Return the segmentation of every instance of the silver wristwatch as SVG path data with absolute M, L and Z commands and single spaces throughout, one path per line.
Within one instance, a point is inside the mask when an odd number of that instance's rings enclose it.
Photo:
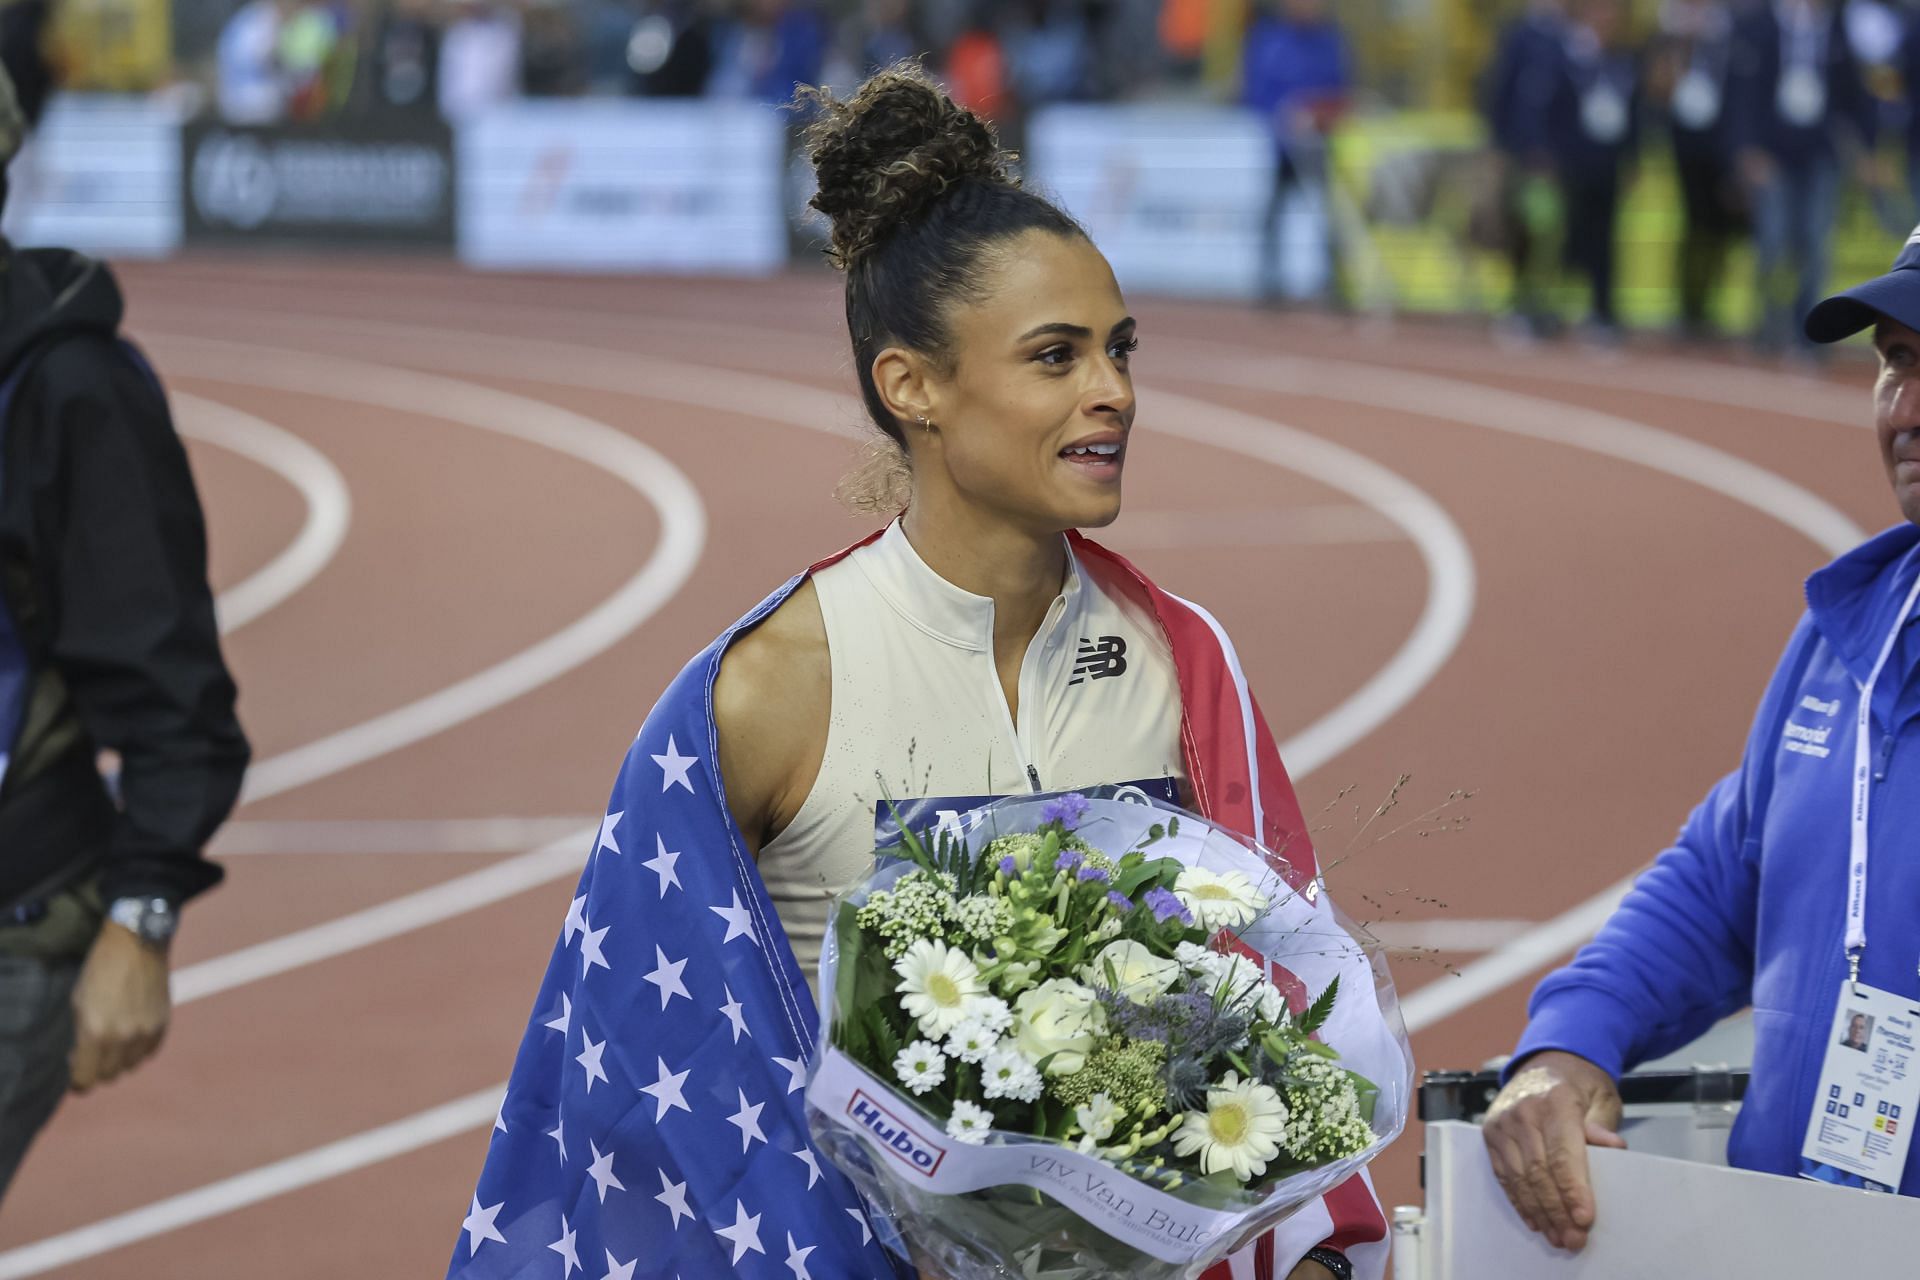
M 178 923 L 177 911 L 167 899 L 159 897 L 125 897 L 112 900 L 107 911 L 108 919 L 126 929 L 144 942 L 157 947 L 166 947 L 174 936 Z

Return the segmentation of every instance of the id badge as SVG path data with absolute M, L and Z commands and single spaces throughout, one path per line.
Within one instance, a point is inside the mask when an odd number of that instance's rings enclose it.
M 1624 137 L 1630 122 L 1629 107 L 1622 95 L 1609 85 L 1601 84 L 1588 91 L 1582 100 L 1581 111 L 1583 128 L 1591 140 L 1602 145 L 1612 145 Z
M 1671 104 L 1675 117 L 1684 127 L 1697 131 L 1705 130 L 1715 123 L 1721 111 L 1721 96 L 1719 87 L 1711 76 L 1702 70 L 1695 68 L 1689 70 L 1680 80 L 1674 91 Z
M 1827 1042 L 1818 1088 L 1800 1159 L 1800 1176 L 1830 1183 L 1888 1193 L 1896 1192 L 1902 1177 L 1920 1093 L 1920 1002 L 1865 985 L 1843 982 Z

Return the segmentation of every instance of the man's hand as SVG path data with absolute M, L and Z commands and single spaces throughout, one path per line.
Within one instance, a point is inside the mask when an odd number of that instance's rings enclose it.
M 73 993 L 76 1039 L 70 1060 L 71 1088 L 81 1094 L 138 1066 L 158 1049 L 166 1031 L 170 1014 L 169 964 L 166 952 L 147 943 L 118 924 L 106 922 L 91 948 Z
M 1543 1234 L 1558 1248 L 1582 1249 L 1595 1219 L 1595 1204 L 1590 1181 L 1586 1145 L 1625 1148 L 1617 1131 L 1623 1108 L 1615 1082 L 1598 1066 L 1569 1052 L 1545 1051 L 1529 1057 L 1496 1098 L 1487 1114 L 1483 1132 L 1495 1174 L 1514 1207 L 1530 1228 Z
M 1762 149 L 1750 147 L 1741 150 L 1735 160 L 1743 181 L 1750 192 L 1765 189 L 1772 184 L 1776 171 L 1772 157 Z

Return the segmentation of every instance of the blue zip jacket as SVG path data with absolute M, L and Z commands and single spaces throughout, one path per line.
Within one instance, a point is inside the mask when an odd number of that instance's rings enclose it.
M 1807 582 L 1807 606 L 1765 695 L 1739 768 L 1719 782 L 1690 817 L 1677 842 L 1643 875 L 1593 941 L 1537 987 L 1515 1058 L 1550 1048 L 1579 1054 L 1614 1074 L 1688 1044 L 1719 1018 L 1752 1005 L 1755 1037 L 1751 1084 L 1730 1136 L 1729 1163 L 1747 1169 L 1795 1175 L 1846 963 L 1844 945 L 1854 725 L 1859 691 L 1920 570 L 1920 527 L 1903 523 L 1816 572 Z M 1910 616 L 1874 694 L 1871 730 L 1874 772 L 1869 814 L 1867 941 L 1861 979 L 1888 992 L 1920 996 L 1920 617 Z M 1920 1144 L 1911 1149 L 1899 1190 L 1920 1196 Z

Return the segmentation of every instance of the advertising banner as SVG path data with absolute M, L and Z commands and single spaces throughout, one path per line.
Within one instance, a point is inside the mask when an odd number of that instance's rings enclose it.
M 39 126 L 9 167 L 4 229 L 11 242 L 24 247 L 60 246 L 103 257 L 163 257 L 177 250 L 182 236 L 179 117 L 172 107 L 140 97 L 62 95 L 53 97 Z
M 384 243 L 450 247 L 454 236 L 453 148 L 450 130 L 436 119 L 398 115 L 356 115 L 341 121 L 243 127 L 205 120 L 188 125 L 182 135 L 185 226 L 188 239 L 196 243 Z
M 786 152 L 783 116 L 756 104 L 656 101 L 523 101 L 488 113 L 460 130 L 460 198 L 458 246 L 461 260 L 482 268 L 689 272 L 756 274 L 778 270 L 788 259 L 788 233 L 782 194 Z

